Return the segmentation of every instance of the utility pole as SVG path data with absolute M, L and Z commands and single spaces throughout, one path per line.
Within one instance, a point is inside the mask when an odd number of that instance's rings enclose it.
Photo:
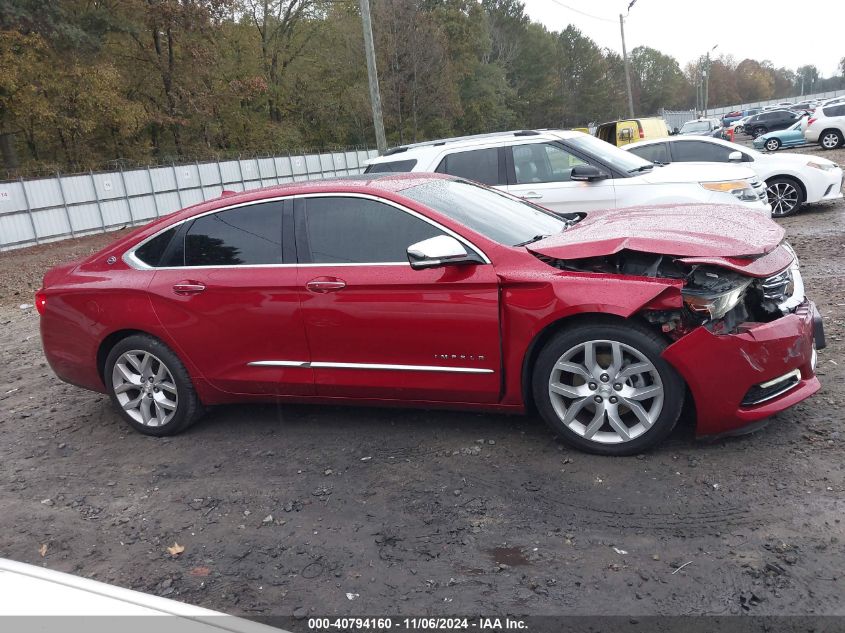
M 369 0 L 360 0 L 360 6 L 362 17 L 365 53 L 368 73 L 369 87 L 378 154 L 383 155 L 387 149 L 378 81 Z
M 709 81 L 711 65 L 710 53 L 718 47 L 717 43 L 706 53 L 706 69 L 704 73 L 704 88 L 703 103 L 704 117 L 707 116 L 709 93 Z
M 624 16 L 620 13 L 619 17 L 622 43 L 623 58 L 624 62 L 625 74 L 629 112 L 629 117 L 635 118 L 632 94 L 629 65 L 625 41 L 624 22 Z M 633 0 L 628 7 L 628 12 L 637 0 Z

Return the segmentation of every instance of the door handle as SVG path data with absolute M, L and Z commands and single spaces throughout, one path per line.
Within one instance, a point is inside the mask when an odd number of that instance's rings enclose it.
M 173 285 L 173 290 L 176 294 L 183 295 L 199 294 L 206 289 L 205 285 L 196 281 L 183 281 Z
M 528 200 L 533 199 L 542 199 L 543 195 L 532 191 L 527 193 L 521 197 Z
M 346 287 L 345 281 L 332 277 L 318 277 L 306 283 L 306 288 L 310 291 L 316 293 L 322 293 L 336 292 Z

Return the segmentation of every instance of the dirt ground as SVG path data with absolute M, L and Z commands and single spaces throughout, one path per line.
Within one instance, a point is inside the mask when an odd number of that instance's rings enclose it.
M 538 419 L 467 413 L 304 406 L 220 407 L 180 437 L 156 439 L 135 434 L 117 416 L 106 398 L 59 382 L 44 361 L 38 334 L 38 314 L 28 305 L 47 267 L 97 249 L 115 236 L 97 236 L 0 254 L 0 438 L 0 555 L 239 615 L 421 614 L 716 614 L 845 615 L 845 525 L 845 439 L 842 434 L 845 374 L 845 203 L 816 205 L 782 222 L 801 259 L 805 284 L 824 315 L 829 347 L 820 353 L 821 394 L 772 419 L 768 427 L 750 436 L 705 444 L 695 442 L 688 422 L 656 451 L 632 458 L 602 458 L 569 450 Z M 822 154 L 845 164 L 845 150 Z M 166 550 L 175 542 L 186 549 L 175 558 Z

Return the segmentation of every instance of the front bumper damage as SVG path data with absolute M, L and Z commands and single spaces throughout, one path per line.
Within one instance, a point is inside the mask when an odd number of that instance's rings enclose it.
M 715 334 L 704 327 L 699 327 L 666 348 L 662 356 L 684 377 L 693 397 L 697 413 L 697 436 L 708 436 L 741 433 L 745 427 L 784 410 L 805 399 L 821 388 L 815 373 L 816 350 L 824 347 L 824 335 L 820 316 L 812 301 L 806 300 L 787 315 L 767 323 L 745 323 L 732 334 Z

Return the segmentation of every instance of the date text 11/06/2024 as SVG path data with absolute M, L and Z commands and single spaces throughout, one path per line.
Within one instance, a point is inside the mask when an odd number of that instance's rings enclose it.
M 527 629 L 527 625 L 523 620 L 511 618 L 487 617 L 470 618 L 452 617 L 393 618 L 389 617 L 363 618 L 309 618 L 307 627 L 311 630 L 341 630 L 345 631 L 366 630 L 382 631 L 394 629 L 399 630 L 469 630 L 473 629 L 490 631 L 521 630 Z

